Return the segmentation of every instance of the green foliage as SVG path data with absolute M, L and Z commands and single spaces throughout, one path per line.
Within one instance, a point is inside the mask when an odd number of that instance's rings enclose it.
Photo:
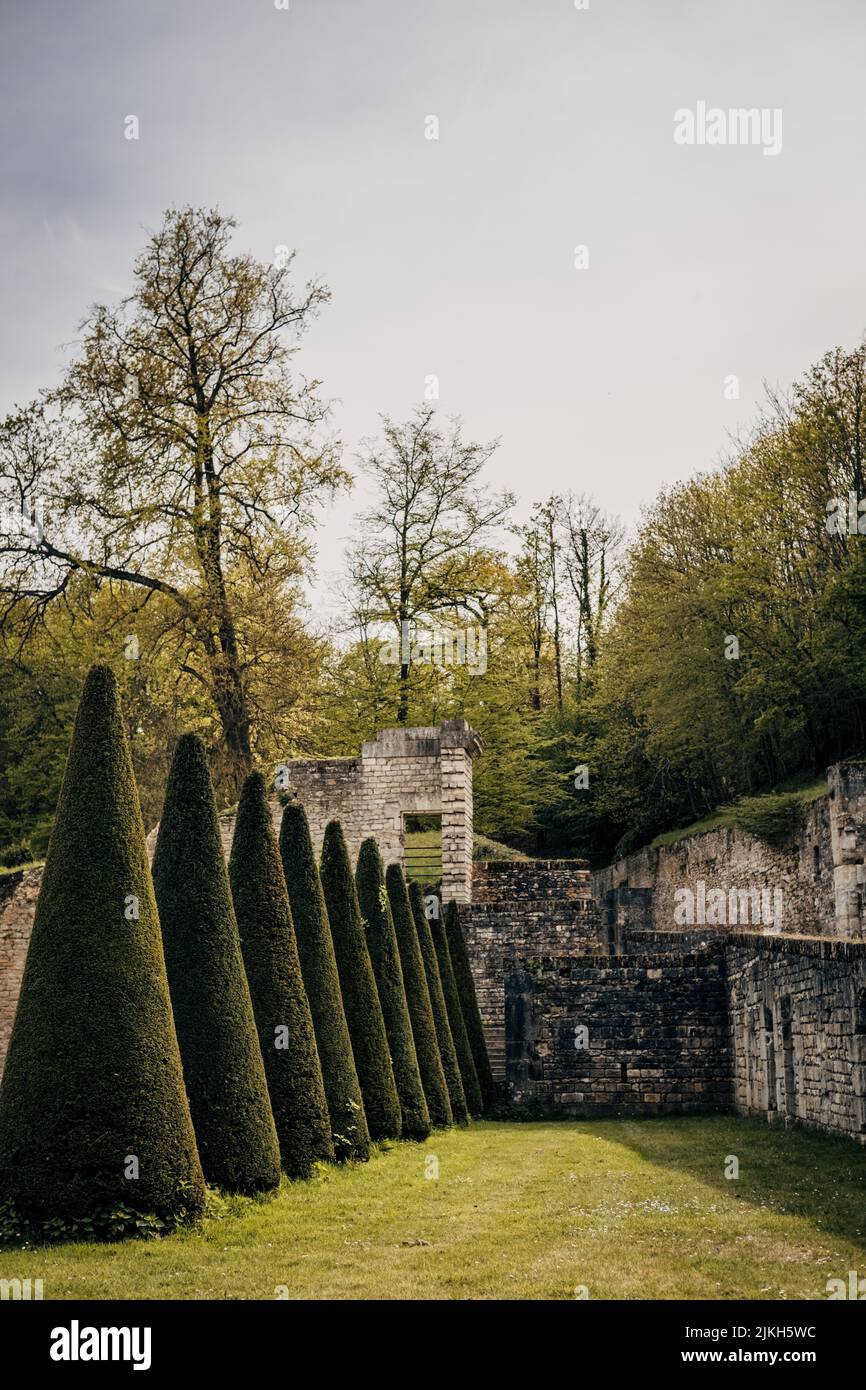
M 333 941 L 306 815 L 301 803 L 291 802 L 283 808 L 279 844 L 297 940 L 302 973 L 313 1020 L 329 1112 L 337 1160 L 366 1160 L 369 1156 L 369 1132 L 341 992 Z
M 308 1178 L 317 1162 L 334 1158 L 329 1116 L 309 1003 L 305 992 L 285 881 L 262 773 L 254 772 L 243 783 L 229 865 L 229 876 L 241 944 L 284 1170 L 292 1178 Z
M 528 855 L 483 835 L 476 833 L 473 838 L 473 861 L 527 861 Z
M 808 774 L 790 779 L 775 791 L 751 798 L 743 798 L 739 801 L 722 807 L 710 817 L 660 834 L 652 841 L 651 848 L 659 848 L 677 843 L 686 838 L 724 827 L 735 827 L 775 845 L 789 841 L 806 804 L 827 793 L 827 776 L 816 779 Z
M 183 1225 L 198 1224 L 200 1211 L 197 1201 L 194 1210 L 186 1210 L 180 1202 L 176 1212 L 163 1217 L 141 1212 L 121 1203 L 96 1209 L 86 1217 L 59 1216 L 35 1225 L 20 1217 L 13 1203 L 1 1202 L 0 1207 L 0 1246 L 65 1243 L 112 1242 L 128 1239 L 147 1239 L 168 1235 Z
M 421 887 L 415 880 L 409 883 L 409 898 L 429 992 L 440 1055 L 447 1084 L 453 1119 L 455 1123 L 464 1124 L 468 1121 L 469 1114 L 457 1056 L 448 1016 L 436 952 L 426 915 Z
M 407 1002 L 422 1083 L 432 1126 L 446 1127 L 454 1123 L 447 1084 L 439 1049 L 429 990 L 416 929 L 402 869 L 399 864 L 390 864 L 386 872 L 386 884 L 388 899 L 398 945 Z
M 174 674 L 191 677 L 207 697 L 225 775 L 250 771 L 252 712 L 260 691 L 293 680 L 284 637 L 294 646 L 298 580 L 309 560 L 306 533 L 315 502 L 346 483 L 337 445 L 317 433 L 328 409 L 310 378 L 297 390 L 292 365 L 299 338 L 329 297 L 326 286 L 313 281 L 294 291 L 288 266 L 259 262 L 232 244 L 236 222 L 216 208 L 172 207 L 133 263 L 130 290 L 116 305 L 95 305 L 79 328 L 75 354 L 60 386 L 0 422 L 0 505 L 23 495 L 38 498 L 50 520 L 50 542 L 41 530 L 6 541 L 5 593 L 15 595 L 14 618 L 27 633 L 51 605 L 68 602 L 76 581 L 119 589 L 140 606 L 158 594 L 161 634 L 179 655 Z
M 14 868 L 34 861 L 33 850 L 28 842 L 18 841 L 4 847 L 0 854 L 0 866 L 7 868 Z
M 274 1189 L 280 1182 L 280 1154 L 221 842 L 205 749 L 196 734 L 182 736 L 174 753 L 153 862 L 153 878 L 163 937 L 170 990 L 190 1107 L 207 1182 L 231 1192 L 252 1193 Z
M 724 468 L 665 489 L 651 509 L 632 549 L 623 597 L 605 637 L 595 685 L 577 711 L 578 750 L 591 769 L 590 792 L 566 789 L 559 805 L 583 816 L 581 829 L 598 859 L 644 844 L 670 828 L 705 819 L 721 807 L 747 800 L 803 770 L 813 770 L 862 750 L 866 728 L 866 672 L 863 609 L 866 538 L 831 524 L 834 499 L 863 495 L 862 460 L 866 446 L 866 345 L 849 352 L 832 350 L 797 383 L 786 401 L 772 397 L 757 427 Z M 780 835 L 791 808 L 779 807 L 772 818 L 743 810 L 744 822 Z
M 802 798 L 795 793 L 743 798 L 732 809 L 734 822 L 747 833 L 772 844 L 782 844 L 790 840 L 802 810 Z
M 370 1134 L 374 1140 L 400 1137 L 402 1127 L 400 1102 L 395 1081 L 384 1020 L 364 931 L 354 878 L 342 829 L 338 821 L 331 821 L 326 828 L 323 841 L 320 872 L 339 975 L 343 1001 Z
M 75 716 L 77 701 L 90 661 L 65 670 L 52 645 L 34 638 L 29 645 L 25 667 L 13 658 L 11 639 L 0 646 L 0 846 L 0 863 L 11 865 L 27 861 L 16 857 L 23 848 L 30 847 L 29 860 L 45 857 Z
M 479 1116 L 483 1113 L 484 1103 L 452 965 L 444 921 L 441 916 L 430 921 L 430 929 L 437 960 L 447 1014 L 455 1049 L 469 1115 Z
M 453 900 L 447 904 L 445 915 L 445 931 L 457 990 L 485 1110 L 492 1105 L 495 1090 L 471 966 L 460 920 L 458 906 Z
M 185 1091 L 138 799 L 113 674 L 105 667 L 94 667 L 87 677 L 77 715 L 40 891 L 20 997 L 0 1092 L 0 1185 L 5 1205 L 4 1225 L 37 1240 L 87 1235 L 98 1239 L 173 1227 L 198 1217 L 204 1205 L 204 1183 Z
M 224 574 L 238 642 L 253 750 L 260 762 L 293 754 L 356 755 L 361 742 L 403 715 L 409 724 L 432 725 L 461 714 L 482 734 L 486 748 L 474 768 L 475 829 L 534 854 L 580 854 L 602 863 L 688 825 L 715 822 L 720 809 L 782 789 L 790 777 L 863 752 L 866 741 L 866 535 L 828 525 L 828 504 L 866 493 L 866 346 L 830 351 L 795 383 L 785 400 L 770 396 L 762 418 L 722 467 L 668 487 L 655 498 L 624 560 L 617 526 L 585 498 L 549 498 L 535 507 L 511 558 L 483 542 L 442 554 L 468 516 L 465 499 L 439 455 L 443 436 L 430 412 L 405 426 L 385 421 L 385 442 L 367 460 L 379 486 L 363 554 L 354 553 L 351 575 L 362 619 L 357 641 L 343 649 L 319 642 L 300 620 L 296 580 L 307 561 L 304 540 L 282 529 L 278 555 L 272 551 L 273 531 L 251 538 L 256 566 L 231 565 Z M 215 675 L 174 596 L 101 581 L 79 571 L 64 592 L 72 616 L 55 606 L 44 629 L 28 637 L 24 661 L 11 638 L 0 650 L 0 846 L 28 842 L 36 858 L 43 853 L 81 672 L 95 657 L 115 667 L 122 686 L 146 824 L 156 819 L 167 754 L 182 726 L 199 732 L 213 752 L 226 740 L 227 709 L 217 710 Z M 413 659 L 407 668 L 379 660 L 384 639 L 398 633 L 400 554 L 412 565 L 412 594 L 404 614 L 413 633 L 433 624 L 486 630 L 486 666 Z M 381 487 L 391 478 L 401 497 L 416 468 L 421 492 L 410 499 L 405 539 Z M 180 597 L 197 611 L 208 584 L 180 560 Z M 437 486 L 458 508 L 441 534 L 434 511 L 418 502 Z M 118 633 L 138 632 L 145 661 L 123 661 Z M 405 472 L 405 445 L 414 438 L 435 445 L 435 457 L 414 456 Z M 244 486 L 261 480 L 271 464 L 256 457 L 244 467 Z M 314 480 L 314 492 L 338 480 L 331 459 Z M 230 796 L 231 772 L 215 760 L 215 774 Z M 573 768 L 589 769 L 589 786 L 575 788 Z M 179 530 L 195 532 L 195 516 L 185 507 Z M 468 445 L 470 472 L 488 451 Z M 290 492 L 304 484 L 284 458 Z M 160 535 L 174 536 L 159 498 Z M 136 419 L 141 401 L 124 399 L 123 412 Z M 45 463 L 52 496 L 60 465 Z M 261 285 L 260 271 L 248 265 L 240 276 Z M 146 458 L 135 488 L 151 480 Z M 740 650 L 728 660 L 729 637 L 737 637 Z
M 423 1088 L 406 997 L 401 961 L 384 881 L 381 857 L 375 839 L 368 838 L 361 845 L 356 871 L 356 883 L 359 905 L 366 925 L 367 941 L 381 1005 L 401 1108 L 403 1138 L 421 1140 L 430 1133 L 430 1115 Z

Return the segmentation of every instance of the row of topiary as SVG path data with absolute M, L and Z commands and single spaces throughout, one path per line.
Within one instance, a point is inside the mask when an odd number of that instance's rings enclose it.
M 319 872 L 303 807 L 287 805 L 276 841 L 263 775 L 252 773 L 242 791 L 227 873 L 205 749 L 193 734 L 180 739 L 173 759 L 152 869 L 113 673 L 95 666 L 85 684 L 57 808 L 0 1095 L 0 1239 L 18 1241 L 106 1237 L 167 1231 L 202 1214 L 207 1183 L 229 1192 L 264 1193 L 279 1185 L 281 1167 L 291 1178 L 308 1178 L 316 1162 L 367 1158 L 371 1139 L 424 1139 L 433 1127 L 465 1122 L 491 1103 L 493 1086 L 468 957 L 454 903 L 442 921 L 427 922 L 420 890 L 393 864 L 385 875 L 375 839 L 363 842 L 354 877 L 341 827 L 335 820 L 326 829 Z

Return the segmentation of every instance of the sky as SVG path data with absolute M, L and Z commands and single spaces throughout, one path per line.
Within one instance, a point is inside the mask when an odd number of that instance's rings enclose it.
M 866 15 L 862 0 L 587 0 L 431 0 L 237 0 L 0 0 L 0 91 L 4 136 L 0 153 L 0 409 L 58 381 L 86 308 L 129 292 L 132 260 L 169 205 L 215 205 L 238 218 L 237 246 L 269 261 L 279 245 L 296 248 L 298 278 L 323 277 L 334 298 L 306 338 L 297 366 L 322 381 L 350 467 L 362 439 L 375 434 L 380 411 L 406 418 L 436 376 L 442 413 L 462 416 L 467 438 L 502 440 L 487 471 L 491 485 L 517 491 L 523 516 L 534 501 L 567 488 L 586 493 L 633 525 L 660 487 L 714 465 L 755 420 L 766 383 L 785 388 L 828 348 L 858 343 L 866 327 L 864 260 L 866 89 L 862 76 Z M 723 119 L 728 143 L 679 143 L 674 134 L 700 105 L 763 110 L 774 139 L 737 144 Z M 327 612 L 362 487 L 322 514 L 316 611 Z M 139 139 L 126 139 L 129 115 L 137 116 Z

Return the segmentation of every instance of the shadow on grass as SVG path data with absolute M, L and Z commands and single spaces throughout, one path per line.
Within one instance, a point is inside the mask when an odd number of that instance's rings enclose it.
M 621 1119 L 575 1122 L 606 1141 L 621 1144 L 654 1166 L 676 1170 L 721 1191 L 729 1198 L 808 1221 L 819 1232 L 851 1241 L 866 1252 L 866 1149 L 848 1139 L 797 1126 L 785 1128 L 783 1123 L 770 1124 L 760 1118 L 722 1115 L 701 1117 Z M 727 1179 L 724 1172 L 732 1157 L 738 1160 L 739 1177 Z

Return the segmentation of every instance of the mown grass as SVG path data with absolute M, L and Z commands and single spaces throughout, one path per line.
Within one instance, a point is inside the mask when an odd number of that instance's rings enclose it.
M 309 1184 L 285 1184 L 273 1202 L 230 1201 L 198 1231 L 150 1242 L 3 1251 L 0 1255 L 0 1277 L 43 1278 L 45 1298 L 306 1299 L 572 1299 L 583 1285 L 591 1299 L 826 1299 L 826 1282 L 855 1270 L 866 1276 L 866 1152 L 846 1140 L 733 1117 L 534 1123 L 475 1123 L 470 1130 L 437 1133 L 424 1145 L 395 1144 L 364 1165 L 324 1171 Z M 731 1155 L 739 1160 L 739 1179 L 724 1178 Z

